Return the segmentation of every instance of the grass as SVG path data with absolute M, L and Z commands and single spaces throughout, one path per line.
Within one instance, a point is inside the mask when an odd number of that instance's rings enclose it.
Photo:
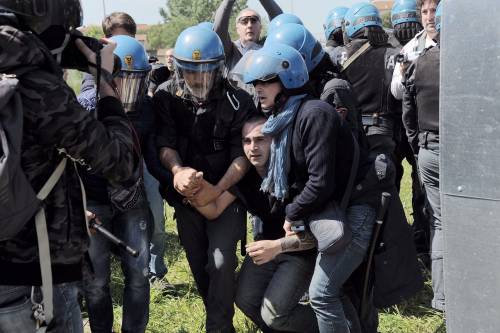
M 198 294 L 183 250 L 180 246 L 173 217 L 173 209 L 166 207 L 167 249 L 165 259 L 169 269 L 167 277 L 170 283 L 174 284 L 178 293 L 174 295 L 165 294 L 154 285 L 151 289 L 150 314 L 147 332 L 154 333 L 189 333 L 204 332 L 205 316 L 203 302 Z M 429 274 L 424 289 L 413 298 L 401 304 L 379 311 L 379 333 L 445 333 L 446 331 L 442 314 L 430 308 L 430 302 L 432 298 L 432 291 Z M 114 261 L 112 271 L 111 284 L 114 306 L 114 331 L 119 332 L 122 314 L 121 310 L 124 282 L 118 262 Z M 405 162 L 405 174 L 402 182 L 400 195 L 408 220 L 412 224 L 411 189 L 410 166 Z M 260 332 L 252 322 L 236 308 L 235 316 L 233 322 L 238 333 L 255 333 Z M 79 92 L 82 75 L 76 71 L 68 71 L 68 83 L 77 93 Z M 90 332 L 87 322 L 85 332 Z M 241 264 L 242 257 L 238 256 Z M 249 232 L 249 240 L 251 236 Z
M 154 333 L 187 333 L 204 332 L 204 326 L 205 316 L 203 303 L 197 292 L 184 252 L 179 243 L 173 218 L 173 209 L 166 207 L 167 252 L 165 259 L 168 265 L 169 271 L 167 277 L 170 283 L 175 284 L 177 294 L 165 294 L 154 285 L 151 290 L 150 315 L 147 332 Z M 413 298 L 401 304 L 379 311 L 379 332 L 384 333 L 446 333 L 442 314 L 430 308 L 430 301 L 432 297 L 432 290 L 428 275 L 427 281 L 423 290 Z M 122 295 L 124 283 L 118 263 L 114 261 L 111 283 L 114 306 L 114 315 L 115 319 L 114 328 L 116 332 L 120 332 Z M 247 318 L 236 308 L 234 323 L 237 332 L 246 333 L 255 333 L 260 332 L 251 321 Z M 407 216 L 411 221 L 411 183 L 408 171 L 403 180 L 401 196 Z M 86 332 L 91 332 L 86 324 Z M 407 163 L 404 169 L 409 170 Z

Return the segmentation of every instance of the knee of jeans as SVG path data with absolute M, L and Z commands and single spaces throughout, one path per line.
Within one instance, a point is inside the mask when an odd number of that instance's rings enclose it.
M 319 284 L 313 280 L 310 285 L 309 290 L 309 297 L 312 308 L 315 309 L 321 308 L 328 304 L 332 302 L 332 300 L 339 299 L 341 294 L 340 289 L 331 287 L 329 288 L 323 284 Z
M 260 311 L 261 316 L 266 325 L 274 330 L 285 330 L 288 317 L 283 314 L 273 306 L 272 302 L 264 298 Z
M 229 270 L 234 271 L 236 268 L 236 255 L 234 250 L 225 250 L 218 248 L 213 249 L 208 249 L 208 261 L 207 268 L 209 272 L 216 272 Z
M 243 291 L 239 290 L 238 290 L 235 297 L 235 303 L 238 308 L 247 316 L 251 318 L 254 318 L 257 313 L 258 315 L 259 309 L 259 307 L 252 303 L 251 299 L 248 294 Z

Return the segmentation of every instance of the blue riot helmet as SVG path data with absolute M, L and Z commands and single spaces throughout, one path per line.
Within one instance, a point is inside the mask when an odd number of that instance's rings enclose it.
M 303 23 L 299 17 L 293 14 L 287 13 L 282 13 L 270 21 L 268 28 L 268 34 L 269 34 L 274 30 L 284 25 L 284 24 L 293 23 L 301 25 L 303 25 Z
M 398 24 L 409 22 L 419 23 L 418 13 L 416 5 L 416 0 L 398 0 L 394 2 L 391 12 L 391 21 L 393 27 Z
M 310 73 L 321 61 L 325 53 L 319 41 L 313 36 L 311 32 L 302 25 L 292 23 L 288 23 L 270 32 L 264 45 L 274 44 L 278 43 L 290 46 L 296 49 L 303 57 Z
M 195 101 L 199 102 L 206 101 L 212 88 L 222 76 L 222 72 L 224 65 L 224 50 L 223 45 L 218 35 L 212 30 L 197 26 L 186 28 L 177 39 L 174 49 L 174 58 L 176 75 L 179 81 L 184 82 L 185 86 Z
M 266 44 L 262 49 L 247 52 L 238 63 L 233 70 L 233 74 L 238 75 L 245 84 L 251 84 L 257 81 L 271 81 L 278 78 L 285 89 L 295 89 L 303 87 L 307 83 L 309 79 L 307 67 L 300 53 L 296 50 L 288 45 L 278 44 Z
M 116 81 L 118 88 L 118 93 L 126 112 L 136 111 L 140 106 L 140 104 L 147 91 L 149 76 L 151 69 L 151 65 L 149 62 L 149 58 L 142 44 L 132 37 L 124 35 L 117 35 L 110 38 L 118 44 L 113 53 L 120 58 L 122 67 L 118 74 Z
M 435 18 L 435 27 L 437 32 L 440 33 L 441 29 L 442 17 L 442 5 L 443 1 L 440 1 L 436 9 Z
M 203 28 L 210 30 L 213 30 L 214 26 L 212 22 L 202 22 L 197 25 L 197 26 Z
M 325 40 L 329 40 L 331 35 L 335 32 L 342 28 L 342 24 L 345 15 L 349 8 L 345 7 L 337 7 L 333 9 L 332 9 L 328 15 L 324 23 L 323 28 L 324 26 Z
M 378 9 L 370 3 L 358 3 L 350 8 L 345 15 L 344 20 L 344 30 L 348 37 L 351 38 L 357 33 L 366 27 L 376 26 L 382 28 L 382 21 L 380 17 Z

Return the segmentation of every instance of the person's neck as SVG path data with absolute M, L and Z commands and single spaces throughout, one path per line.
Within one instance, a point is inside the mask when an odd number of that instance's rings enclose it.
M 435 32 L 426 32 L 426 38 L 428 42 L 433 42 L 435 39 L 437 35 L 437 33 Z
M 261 178 L 265 178 L 267 174 L 267 165 L 263 166 L 256 166 L 255 168 L 257 172 Z

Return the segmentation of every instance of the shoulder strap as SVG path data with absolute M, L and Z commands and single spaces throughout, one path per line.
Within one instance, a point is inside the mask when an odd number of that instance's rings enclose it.
M 342 66 L 341 68 L 341 72 L 343 72 L 359 57 L 367 51 L 370 47 L 371 46 L 369 42 L 367 42 L 361 46 L 354 54 L 350 56 Z
M 352 191 L 357 172 L 359 161 L 359 146 L 357 141 L 351 131 L 352 139 L 353 137 L 354 154 L 349 177 L 347 185 L 341 202 L 341 209 L 345 212 L 347 208 Z

